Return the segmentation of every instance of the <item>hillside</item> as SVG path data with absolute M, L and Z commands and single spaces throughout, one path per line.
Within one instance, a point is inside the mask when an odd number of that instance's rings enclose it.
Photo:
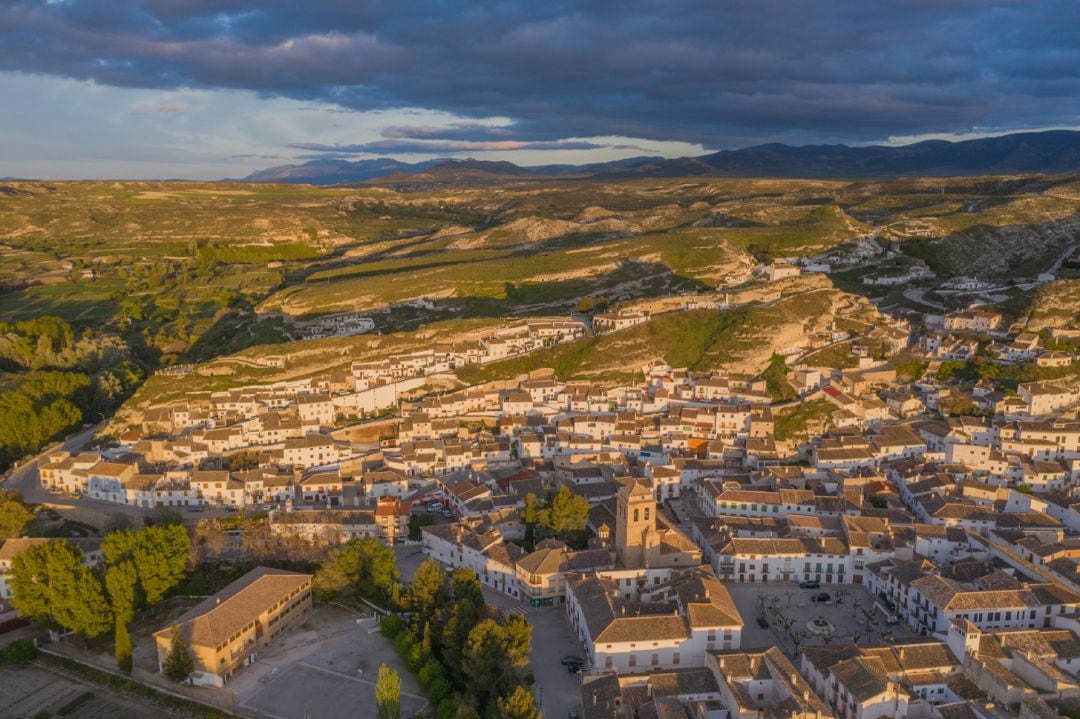
M 1080 279 L 1059 279 L 1041 286 L 1034 292 L 1029 305 L 1022 319 L 1023 326 L 1030 331 L 1039 331 L 1048 327 L 1056 327 L 1080 329 Z
M 435 184 L 460 185 L 518 180 L 538 180 L 553 177 L 607 180 L 635 177 L 671 178 L 700 176 L 846 179 L 915 176 L 951 177 L 969 175 L 1029 173 L 1068 173 L 1080 171 L 1080 132 L 1062 130 L 1024 133 L 955 142 L 935 140 L 900 146 L 873 146 L 851 147 L 844 145 L 793 146 L 775 143 L 673 159 L 643 157 L 586 165 L 555 165 L 522 167 L 506 162 L 438 159 L 412 164 L 386 158 L 350 162 L 342 159 L 313 160 L 303 164 L 278 166 L 250 174 L 242 182 L 307 182 L 313 184 L 343 184 L 365 182 L 398 188 L 414 188 Z
M 821 289 L 791 295 L 771 305 L 753 305 L 731 310 L 699 310 L 658 315 L 641 325 L 614 333 L 591 337 L 529 355 L 481 367 L 466 367 L 457 372 L 459 378 L 468 384 L 499 379 L 508 379 L 544 368 L 551 368 L 562 379 L 590 379 L 605 382 L 630 379 L 646 364 L 656 361 L 700 371 L 722 368 L 755 374 L 764 370 L 774 352 L 804 339 L 805 335 L 826 328 L 838 307 L 862 306 L 866 312 L 874 312 L 856 297 L 831 289 Z

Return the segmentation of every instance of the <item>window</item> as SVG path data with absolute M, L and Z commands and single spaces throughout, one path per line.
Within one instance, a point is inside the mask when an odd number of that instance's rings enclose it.
M 633 521 L 638 523 L 639 519 L 639 511 L 636 507 L 633 512 Z
M 678 652 L 673 652 L 672 657 L 672 665 L 676 665 L 680 664 L 680 653 Z
M 636 667 L 637 663 L 637 659 L 636 655 L 632 654 L 629 657 L 628 662 L 628 666 L 632 667 Z

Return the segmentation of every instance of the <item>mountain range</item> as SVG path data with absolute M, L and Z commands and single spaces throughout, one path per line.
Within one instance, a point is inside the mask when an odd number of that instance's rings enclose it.
M 509 162 L 445 159 L 409 163 L 389 158 L 354 161 L 338 159 L 311 160 L 302 164 L 277 166 L 252 173 L 239 181 L 330 185 L 363 183 L 390 186 L 429 184 L 463 184 L 562 177 L 568 179 L 605 179 L 697 176 L 838 179 L 869 179 L 905 176 L 952 176 L 1041 172 L 1054 174 L 1080 171 L 1080 132 L 1060 130 L 1014 134 L 955 142 L 932 140 L 902 146 L 790 145 L 772 143 L 684 158 L 636 157 L 610 162 L 581 165 L 547 165 L 522 167 Z

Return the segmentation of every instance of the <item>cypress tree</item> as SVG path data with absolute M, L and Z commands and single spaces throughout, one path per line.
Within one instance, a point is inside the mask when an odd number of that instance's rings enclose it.
M 194 661 L 191 656 L 188 647 L 179 630 L 175 624 L 172 628 L 172 640 L 170 650 L 165 662 L 164 675 L 178 683 L 186 680 L 194 670 Z

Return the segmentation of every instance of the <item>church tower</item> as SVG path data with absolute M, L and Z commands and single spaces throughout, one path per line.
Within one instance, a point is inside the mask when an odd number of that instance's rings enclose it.
M 615 545 L 618 564 L 624 568 L 638 568 L 644 566 L 646 551 L 655 538 L 656 513 L 656 504 L 648 484 L 642 480 L 634 480 L 619 490 L 617 497 L 617 505 Z

